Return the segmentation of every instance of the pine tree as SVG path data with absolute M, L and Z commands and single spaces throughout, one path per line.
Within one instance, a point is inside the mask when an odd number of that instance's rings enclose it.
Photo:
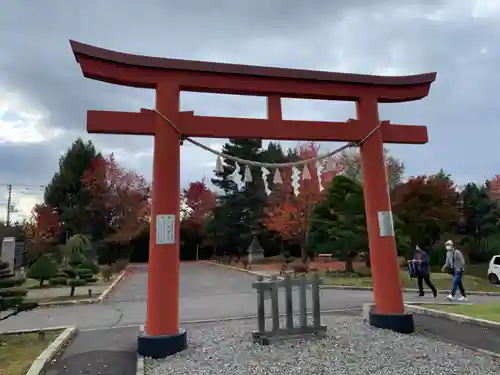
M 237 184 L 229 176 L 235 171 L 235 163 L 229 160 L 225 160 L 224 171 L 216 173 L 216 178 L 212 178 L 212 183 L 221 190 L 218 206 L 214 209 L 214 218 L 210 224 L 208 231 L 216 233 L 216 237 L 224 240 L 219 242 L 219 246 L 225 247 L 231 252 L 244 252 L 250 243 L 253 229 L 260 226 L 262 214 L 263 189 L 259 168 L 250 168 L 253 181 L 245 183 L 244 189 L 239 190 Z M 237 157 L 247 160 L 260 161 L 262 149 L 262 141 L 250 139 L 245 140 L 235 139 L 230 139 L 223 147 L 222 152 Z M 245 166 L 240 165 L 240 174 L 243 181 Z
M 10 271 L 9 263 L 0 261 L 0 312 L 9 311 L 11 312 L 6 315 L 0 315 L 0 320 L 4 320 L 11 316 L 18 314 L 19 312 L 29 310 L 34 308 L 38 305 L 35 303 L 23 303 L 24 299 L 27 294 L 27 290 L 20 287 L 25 283 L 25 278 L 18 278 Z
M 79 137 L 59 160 L 59 170 L 54 175 L 51 181 L 46 187 L 44 195 L 44 203 L 52 207 L 56 208 L 61 218 L 63 227 L 62 235 L 66 234 L 70 236 L 79 233 L 83 233 L 90 234 L 98 238 L 102 229 L 104 226 L 101 218 L 93 213 L 89 213 L 86 209 L 90 200 L 90 195 L 85 189 L 81 181 L 83 174 L 87 170 L 98 155 L 94 145 L 91 141 L 85 142 Z

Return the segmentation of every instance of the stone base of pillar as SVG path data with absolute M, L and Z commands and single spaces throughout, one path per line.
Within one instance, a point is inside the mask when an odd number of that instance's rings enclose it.
M 415 328 L 413 314 L 409 313 L 397 314 L 382 314 L 372 311 L 369 314 L 369 325 L 379 328 L 388 329 L 399 333 L 408 334 L 415 332 Z
M 144 332 L 140 332 L 137 339 L 137 350 L 138 354 L 145 357 L 158 358 L 163 358 L 182 351 L 187 348 L 187 332 L 183 329 L 179 329 L 179 334 L 156 336 L 152 336 L 148 335 Z

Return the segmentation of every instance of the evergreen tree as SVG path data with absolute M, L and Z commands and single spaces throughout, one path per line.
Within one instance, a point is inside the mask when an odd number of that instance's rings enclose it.
M 214 218 L 209 226 L 208 231 L 216 234 L 219 239 L 219 247 L 225 248 L 231 252 L 243 252 L 249 246 L 253 230 L 259 229 L 262 215 L 263 196 L 261 176 L 259 168 L 250 168 L 252 176 L 252 181 L 246 183 L 244 188 L 240 192 L 236 183 L 229 176 L 234 172 L 235 163 L 229 160 L 225 160 L 224 171 L 216 173 L 216 177 L 211 182 L 223 192 L 219 197 L 219 203 L 214 212 Z M 231 139 L 223 147 L 222 152 L 237 157 L 247 160 L 260 161 L 262 141 L 250 139 L 245 140 Z M 244 176 L 245 166 L 240 165 L 242 180 Z
M 354 181 L 344 176 L 338 176 L 333 179 L 324 201 L 317 204 L 313 210 L 308 240 L 308 246 L 314 253 L 331 253 L 334 258 L 346 261 L 346 271 L 352 271 L 352 260 L 357 253 L 368 250 L 368 243 L 365 211 L 362 187 Z
M 90 201 L 90 195 L 84 188 L 81 179 L 85 172 L 91 165 L 94 160 L 98 155 L 96 149 L 91 141 L 85 142 L 79 137 L 59 160 L 59 169 L 54 175 L 51 181 L 46 187 L 44 197 L 44 202 L 48 205 L 56 208 L 61 218 L 63 229 L 62 236 L 70 236 L 79 233 L 85 233 L 98 238 L 104 226 L 103 219 L 94 213 L 90 213 L 86 208 Z
M 498 222 L 500 218 L 500 210 L 497 202 L 493 201 L 489 196 L 486 186 L 478 186 L 472 182 L 466 185 L 462 195 L 462 220 L 460 228 L 465 237 L 464 242 L 470 246 L 469 255 L 472 261 L 489 261 L 491 256 L 486 239 L 490 236 L 498 232 Z
M 37 303 L 24 303 L 24 300 L 27 294 L 27 290 L 21 287 L 25 282 L 25 278 L 16 277 L 10 270 L 8 263 L 0 261 L 0 312 L 6 311 L 10 311 L 10 313 L 6 315 L 0 315 L 0 320 L 4 320 L 11 316 L 18 314 L 20 312 L 33 309 L 37 307 Z

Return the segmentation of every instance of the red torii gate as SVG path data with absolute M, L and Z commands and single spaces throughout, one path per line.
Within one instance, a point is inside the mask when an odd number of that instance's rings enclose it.
M 414 331 L 412 315 L 405 314 L 402 294 L 383 149 L 383 143 L 424 144 L 428 142 L 427 128 L 423 126 L 393 125 L 386 121 L 379 123 L 378 104 L 418 100 L 427 96 L 437 73 L 410 76 L 388 77 L 251 66 L 148 57 L 110 51 L 70 40 L 73 52 L 86 78 L 127 86 L 156 89 L 156 110 L 173 122 L 181 134 L 153 110 L 143 109 L 139 112 L 88 111 L 87 130 L 91 133 L 154 135 L 152 207 L 149 261 L 147 312 L 145 332 L 138 336 L 138 352 L 144 356 L 164 357 L 187 348 L 186 333 L 179 326 L 179 171 L 179 160 L 181 137 L 239 138 L 254 138 L 284 140 L 340 141 L 358 142 L 372 132 L 360 148 L 371 260 L 375 308 L 369 317 L 372 325 L 402 332 Z M 192 112 L 179 112 L 180 91 L 186 91 L 261 96 L 267 97 L 268 119 L 232 118 L 197 116 Z M 282 120 L 281 97 L 351 101 L 356 102 L 357 119 L 346 122 L 293 121 Z

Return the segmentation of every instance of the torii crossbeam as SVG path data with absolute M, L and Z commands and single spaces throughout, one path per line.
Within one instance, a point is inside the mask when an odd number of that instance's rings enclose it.
M 143 356 L 164 357 L 187 348 L 186 333 L 179 326 L 179 172 L 180 137 L 241 138 L 255 138 L 281 140 L 345 141 L 359 141 L 372 132 L 360 148 L 375 305 L 370 317 L 371 324 L 401 332 L 413 332 L 413 316 L 405 314 L 397 258 L 383 147 L 383 143 L 425 144 L 428 140 L 426 126 L 394 125 L 385 120 L 379 127 L 378 104 L 418 100 L 427 96 L 437 73 L 409 76 L 389 77 L 310 71 L 158 58 L 119 53 L 70 40 L 72 49 L 85 77 L 109 83 L 156 90 L 156 110 L 164 115 L 176 125 L 178 132 L 153 110 L 143 109 L 139 112 L 88 111 L 87 130 L 91 133 L 154 135 L 153 181 L 146 328 L 138 337 L 138 352 Z M 268 119 L 232 118 L 197 116 L 192 112 L 180 112 L 180 91 L 204 92 L 259 96 L 267 97 Z M 282 119 L 281 98 L 297 98 L 352 101 L 356 102 L 357 119 L 345 122 L 291 121 Z

